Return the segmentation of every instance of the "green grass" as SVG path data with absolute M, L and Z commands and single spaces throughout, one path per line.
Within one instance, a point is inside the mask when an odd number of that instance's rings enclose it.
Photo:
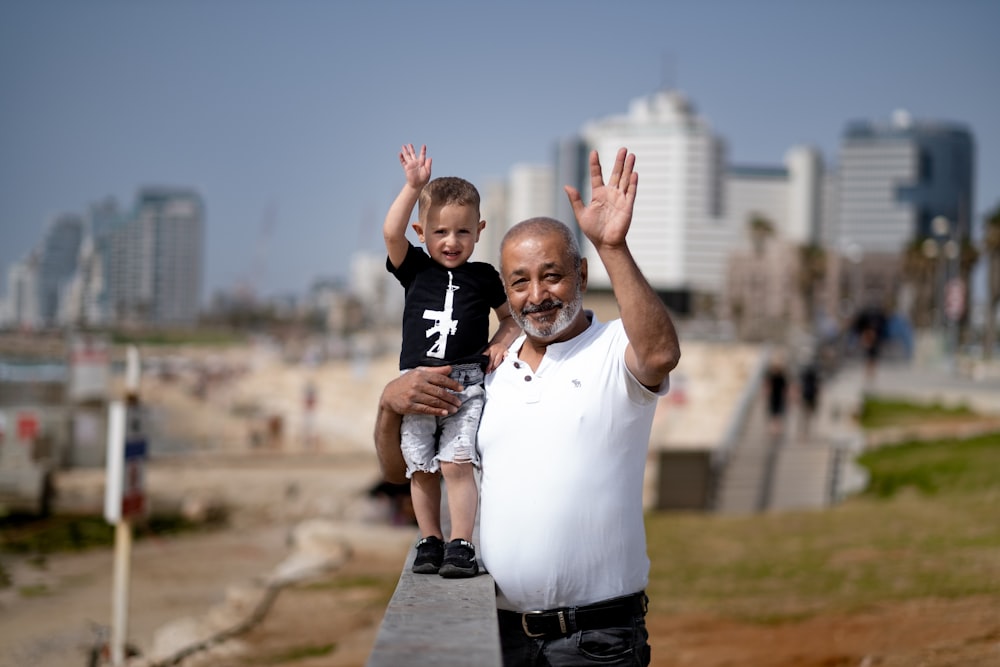
M 45 557 L 50 554 L 71 551 L 80 551 L 97 547 L 108 547 L 114 544 L 114 528 L 100 516 L 78 515 L 59 515 L 43 518 L 26 515 L 11 515 L 0 519 L 0 553 L 16 554 L 32 557 L 38 564 L 43 565 Z M 226 520 L 223 516 L 218 523 L 192 522 L 175 515 L 155 515 L 134 525 L 134 537 L 138 539 L 212 529 Z
M 19 595 L 25 598 L 34 598 L 49 596 L 52 592 L 47 585 L 43 584 L 34 584 L 36 585 L 24 586 L 18 589 Z
M 305 646 L 289 648 L 273 654 L 259 657 L 255 660 L 255 664 L 272 665 L 283 665 L 289 663 L 316 657 L 326 656 L 334 652 L 337 647 L 336 643 L 328 643 L 326 644 Z
M 767 623 L 807 617 L 822 611 L 856 611 L 889 602 L 922 598 L 994 597 L 1000 609 L 1000 434 L 967 439 L 902 444 L 867 453 L 858 460 L 872 475 L 867 491 L 827 511 L 795 512 L 736 517 L 715 515 L 663 513 L 646 517 L 651 569 L 649 591 L 653 610 L 663 613 L 699 611 Z M 898 403 L 891 409 L 898 414 L 912 413 L 911 409 Z M 920 408 L 930 419 L 940 414 Z
M 867 429 L 873 429 L 891 426 L 903 426 L 923 422 L 939 422 L 945 420 L 951 420 L 962 421 L 977 417 L 976 413 L 965 406 L 953 407 L 946 407 L 937 403 L 929 405 L 917 404 L 899 400 L 871 398 L 864 400 L 859 417 L 862 428 Z
M 299 590 L 311 593 L 327 594 L 332 591 L 345 591 L 366 590 L 371 592 L 377 600 L 377 605 L 386 606 L 395 591 L 399 578 L 397 574 L 381 574 L 377 575 L 365 574 L 358 574 L 351 576 L 338 575 L 323 580 L 300 585 Z
M 199 328 L 195 329 L 180 329 L 176 330 L 162 329 L 135 331 L 113 331 L 110 338 L 114 344 L 139 344 L 151 346 L 169 345 L 169 346 L 190 344 L 218 346 L 235 344 L 245 342 L 246 338 L 245 334 L 227 329 Z
M 942 440 L 926 442 L 913 442 L 871 451 L 860 457 L 857 461 L 869 470 L 872 477 L 866 495 L 887 499 L 906 489 L 914 489 L 925 495 L 972 495 L 1000 491 L 1000 433 L 960 440 Z

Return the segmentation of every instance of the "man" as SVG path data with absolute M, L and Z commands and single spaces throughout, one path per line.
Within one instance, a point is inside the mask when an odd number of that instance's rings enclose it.
M 508 357 L 486 380 L 486 405 L 478 437 L 482 467 L 480 546 L 483 564 L 496 580 L 499 624 L 505 665 L 648 665 L 649 650 L 644 619 L 649 566 L 642 514 L 642 480 L 656 398 L 667 392 L 669 372 L 677 365 L 681 353 L 670 314 L 640 272 L 626 244 L 639 176 L 634 171 L 635 156 L 620 148 L 607 185 L 596 152 L 590 155 L 592 202 L 585 206 L 577 189 L 566 188 L 579 227 L 594 246 L 609 275 L 622 318 L 603 324 L 581 306 L 587 283 L 587 266 L 569 229 L 553 219 L 537 218 L 518 224 L 507 233 L 501 247 L 501 272 L 511 312 L 525 333 L 510 346 Z M 400 479 L 399 414 L 407 413 L 441 414 L 453 412 L 457 403 L 450 393 L 460 388 L 438 370 L 420 369 L 392 381 L 383 392 L 376 429 L 376 446 L 384 474 L 391 480 Z

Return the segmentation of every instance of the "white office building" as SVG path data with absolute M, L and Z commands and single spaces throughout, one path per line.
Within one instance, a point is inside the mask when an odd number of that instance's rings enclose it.
M 627 115 L 602 119 L 588 124 L 581 133 L 586 149 L 597 148 L 606 177 L 618 148 L 624 145 L 636 154 L 640 184 L 630 236 L 630 249 L 653 288 L 666 295 L 675 294 L 674 305 L 682 308 L 692 294 L 722 295 L 725 289 L 726 265 L 732 254 L 750 246 L 749 221 L 756 216 L 769 219 L 778 237 L 790 244 L 816 243 L 823 224 L 822 190 L 828 185 L 818 150 L 808 147 L 794 147 L 786 154 L 784 167 L 727 167 L 725 142 L 715 134 L 707 120 L 697 115 L 692 104 L 677 91 L 664 91 L 632 101 Z M 591 245 L 582 244 L 589 259 L 591 285 L 597 289 L 611 286 Z M 577 170 L 586 199 L 590 196 L 585 170 Z M 559 154 L 574 153 L 566 142 Z M 575 152 L 586 160 L 587 149 Z
M 555 215 L 554 199 L 555 189 L 554 172 L 551 165 L 539 165 L 519 164 L 511 167 L 508 180 L 507 229 L 519 222 L 534 217 L 551 217 Z
M 487 224 L 480 238 L 473 256 L 473 260 L 488 262 L 499 268 L 499 248 L 503 237 L 512 226 L 524 220 L 535 217 L 555 217 L 554 195 L 555 191 L 555 174 L 552 166 L 522 163 L 512 166 L 505 182 L 489 182 L 481 192 L 481 214 Z
M 722 201 L 721 170 L 723 144 L 713 133 L 707 121 L 696 115 L 693 107 L 683 95 L 674 91 L 663 91 L 653 95 L 632 100 L 628 114 L 594 121 L 583 128 L 581 135 L 588 148 L 598 150 L 605 176 L 609 175 L 617 150 L 624 145 L 638 156 L 637 169 L 642 176 L 630 234 L 630 248 L 645 275 L 655 289 L 667 292 L 681 292 L 696 288 L 692 279 L 700 257 L 691 254 L 692 237 L 700 228 L 719 225 Z M 583 251 L 590 265 L 590 284 L 596 288 L 610 288 L 610 281 L 592 246 L 584 241 Z M 582 184 L 585 201 L 590 199 L 589 182 Z
M 486 226 L 481 234 L 471 258 L 474 261 L 489 262 L 499 269 L 499 249 L 501 241 L 509 226 L 508 205 L 508 195 L 509 189 L 507 180 L 490 180 L 480 189 L 481 199 L 480 215 L 482 219 L 486 221 Z
M 19 328 L 32 329 L 39 327 L 43 324 L 41 315 L 40 300 L 40 261 L 37 253 L 32 251 L 26 259 L 13 263 L 8 269 L 7 277 L 6 318 L 5 324 Z

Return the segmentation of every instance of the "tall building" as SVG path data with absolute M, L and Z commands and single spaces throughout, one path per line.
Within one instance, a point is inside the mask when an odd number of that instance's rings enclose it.
M 7 281 L 6 316 L 6 324 L 22 328 L 33 329 L 43 325 L 40 313 L 39 288 L 39 257 L 37 252 L 32 252 L 26 259 L 14 263 L 8 268 Z
M 203 266 L 203 206 L 200 196 L 190 189 L 146 188 L 140 191 L 131 216 L 110 233 L 107 279 L 113 320 L 122 323 L 162 325 L 190 325 L 197 321 L 200 308 Z
M 112 306 L 115 300 L 109 280 L 112 268 L 112 239 L 126 222 L 126 217 L 113 197 L 109 197 L 92 205 L 88 209 L 88 230 L 92 245 L 90 263 L 86 268 L 92 283 L 84 287 L 84 291 L 91 295 L 89 306 L 83 310 L 86 321 L 91 324 L 104 324 L 112 321 L 114 312 Z M 99 285 L 92 284 L 99 281 Z
M 509 188 L 506 180 L 490 180 L 480 189 L 481 199 L 480 215 L 482 219 L 486 221 L 486 225 L 476 245 L 471 260 L 478 261 L 492 263 L 499 271 L 499 250 L 500 244 L 509 224 L 508 205 L 508 194 Z
M 950 122 L 914 120 L 907 111 L 896 111 L 888 121 L 853 121 L 846 126 L 841 143 L 837 201 L 838 214 L 828 239 L 844 258 L 840 280 L 842 297 L 857 312 L 870 308 L 898 310 L 919 326 L 944 319 L 944 292 L 962 291 L 966 304 L 970 299 L 970 284 L 959 263 L 962 244 L 970 240 L 973 213 L 974 145 L 972 134 L 964 125 Z M 927 263 L 936 265 L 928 276 L 903 275 L 903 257 L 924 257 Z
M 586 192 L 589 181 L 589 148 L 584 140 L 578 136 L 574 136 L 558 141 L 555 148 L 555 173 L 553 185 L 555 189 L 553 211 L 553 217 L 573 227 L 574 215 L 571 205 L 563 190 L 563 185 L 570 185 L 577 188 L 581 193 Z
M 96 252 L 93 237 L 89 235 L 84 237 L 80 250 L 76 272 L 63 288 L 60 295 L 58 321 L 60 325 L 71 327 L 89 327 L 100 326 L 107 323 L 107 315 L 103 305 L 106 288 L 104 278 L 104 259 Z
M 626 146 L 639 157 L 637 168 L 641 174 L 640 195 L 636 201 L 630 236 L 630 247 L 637 262 L 654 289 L 684 299 L 683 295 L 698 287 L 695 283 L 701 257 L 692 251 L 692 237 L 700 229 L 720 225 L 723 201 L 721 158 L 724 153 L 724 143 L 713 133 L 708 121 L 696 115 L 694 108 L 684 96 L 674 91 L 662 91 L 650 96 L 633 100 L 626 115 L 608 117 L 586 125 L 580 134 L 589 149 L 597 149 L 606 176 L 619 147 Z M 610 288 L 610 281 L 592 246 L 584 241 L 582 250 L 589 259 L 590 283 L 595 288 Z M 589 183 L 585 183 L 584 198 L 589 200 Z M 721 284 L 721 275 L 714 278 L 716 288 Z
M 761 216 L 771 223 L 777 236 L 790 246 L 816 243 L 822 230 L 824 214 L 823 193 L 828 184 L 819 152 L 812 147 L 794 147 L 786 154 L 784 167 L 727 166 L 725 141 L 714 133 L 707 120 L 697 115 L 692 104 L 677 91 L 664 91 L 632 101 L 628 114 L 595 121 L 583 128 L 580 146 L 566 140 L 558 145 L 557 176 L 565 182 L 576 183 L 589 198 L 587 156 L 591 148 L 597 149 L 606 175 L 618 147 L 626 146 L 637 155 L 640 186 L 630 236 L 630 248 L 645 276 L 672 307 L 684 313 L 694 309 L 693 298 L 711 302 L 725 296 L 727 263 L 735 251 L 746 252 L 751 245 L 750 221 Z M 590 284 L 598 289 L 611 286 L 590 244 L 583 243 L 584 252 L 590 257 Z
M 42 242 L 39 259 L 38 290 L 39 316 L 42 326 L 55 325 L 58 319 L 61 293 L 76 273 L 78 257 L 84 232 L 83 220 L 79 215 L 65 214 L 57 217 L 52 221 Z
M 505 182 L 488 182 L 481 191 L 481 217 L 488 222 L 474 250 L 473 260 L 492 263 L 499 271 L 499 250 L 502 239 L 511 226 L 528 218 L 544 216 L 552 218 L 555 214 L 554 201 L 554 173 L 551 165 L 517 164 L 510 168 Z
M 189 189 L 167 188 L 146 188 L 139 191 L 133 210 L 123 214 L 112 197 L 90 206 L 86 218 L 76 214 L 62 214 L 52 221 L 41 244 L 28 258 L 9 267 L 7 293 L 0 316 L 0 324 L 23 327 L 132 325 L 149 326 L 195 325 L 200 312 L 203 269 L 204 208 L 200 195 Z
M 933 236 L 945 236 L 961 241 L 969 238 L 973 213 L 974 145 L 972 135 L 964 125 L 944 122 L 915 121 L 907 112 L 897 111 L 890 121 L 858 121 L 847 124 L 841 144 L 839 172 L 839 218 L 834 237 L 840 247 L 864 254 L 881 253 L 899 254 L 908 243 Z M 932 220 L 940 216 L 947 220 L 949 226 L 944 235 L 933 229 Z
M 508 198 L 507 209 L 508 223 L 504 232 L 518 222 L 535 217 L 553 217 L 555 213 L 554 195 L 555 191 L 554 173 L 551 165 L 516 164 L 510 170 L 508 180 Z

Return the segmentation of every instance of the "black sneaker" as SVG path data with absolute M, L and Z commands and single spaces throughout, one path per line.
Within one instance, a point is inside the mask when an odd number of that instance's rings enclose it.
M 463 539 L 456 539 L 451 541 L 445 546 L 443 562 L 438 573 L 444 578 L 461 578 L 472 577 L 479 573 L 475 550 L 472 543 Z
M 412 572 L 420 574 L 436 574 L 441 566 L 444 552 L 444 544 L 441 538 L 434 536 L 430 536 L 422 539 L 416 544 L 416 554 L 412 568 Z

